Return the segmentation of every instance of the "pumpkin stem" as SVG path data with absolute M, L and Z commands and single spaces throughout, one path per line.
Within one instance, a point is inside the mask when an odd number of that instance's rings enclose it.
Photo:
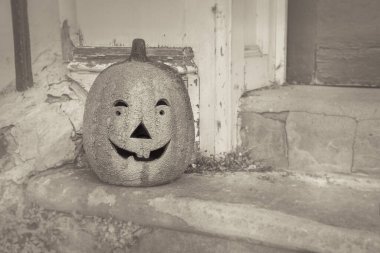
M 142 39 L 134 39 L 132 43 L 132 48 L 131 53 L 129 59 L 129 61 L 137 61 L 144 62 L 148 61 L 148 57 L 146 56 L 146 52 L 145 41 Z

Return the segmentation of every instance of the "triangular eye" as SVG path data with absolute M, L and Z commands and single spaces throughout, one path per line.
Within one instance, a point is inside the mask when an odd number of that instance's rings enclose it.
M 118 100 L 114 102 L 114 106 L 117 107 L 121 106 L 124 107 L 128 107 L 128 105 L 125 101 L 121 100 Z
M 160 99 L 156 104 L 156 106 L 163 105 L 169 106 L 169 104 L 167 100 L 165 99 Z

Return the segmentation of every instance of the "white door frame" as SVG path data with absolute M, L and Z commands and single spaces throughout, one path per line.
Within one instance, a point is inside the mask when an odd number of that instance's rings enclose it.
M 274 12 L 277 14 L 274 16 L 275 22 L 275 37 L 276 35 L 275 44 L 275 80 L 277 84 L 281 85 L 286 82 L 286 64 L 287 30 L 287 22 L 288 4 L 288 0 L 275 0 Z
M 238 132 L 238 113 L 239 99 L 245 90 L 244 83 L 244 33 L 241 20 L 234 18 L 239 17 L 244 8 L 241 0 L 216 0 L 216 14 L 215 25 L 216 29 L 215 38 L 215 48 L 216 52 L 215 67 L 215 119 L 215 135 L 214 150 L 215 154 L 229 152 L 235 149 L 239 145 Z M 257 0 L 257 14 L 260 22 L 269 22 L 268 28 L 257 29 L 257 43 L 262 53 L 268 53 L 270 58 L 273 77 L 273 82 L 280 85 L 285 82 L 286 66 L 287 3 L 287 0 Z M 201 147 L 211 145 L 203 143 L 201 138 Z M 202 119 L 202 107 L 201 109 L 201 121 Z M 273 36 L 269 36 L 270 32 Z M 268 85 L 272 84 L 268 81 Z

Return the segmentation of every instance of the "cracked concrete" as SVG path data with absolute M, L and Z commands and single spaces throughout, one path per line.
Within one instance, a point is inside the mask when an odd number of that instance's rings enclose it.
M 363 173 L 374 175 L 380 175 L 380 138 L 378 138 L 380 130 L 380 91 L 367 89 L 311 86 L 284 86 L 280 87 L 247 92 L 240 100 L 240 116 L 242 123 L 241 131 L 243 148 L 248 149 L 253 148 L 253 155 L 258 159 L 264 159 L 275 164 L 278 167 L 313 172 Z M 278 128 L 273 134 L 272 121 L 282 122 L 284 129 Z M 282 158 L 286 158 L 288 165 L 284 162 L 280 164 L 273 162 L 278 159 L 279 154 L 285 154 Z M 262 145 L 262 140 L 269 140 L 270 136 L 278 136 Z M 268 149 L 276 150 L 283 149 L 275 154 Z M 260 130 L 260 135 L 256 134 Z
M 285 123 L 283 125 L 283 129 L 285 144 L 286 150 L 285 148 L 285 153 L 287 160 L 288 158 L 287 163 L 287 167 L 285 168 L 289 168 L 289 147 L 288 134 L 286 126 L 286 120 Z
M 355 151 L 357 136 L 358 126 L 358 122 L 359 121 L 355 120 L 356 125 L 355 126 L 354 135 L 352 145 L 352 155 L 350 171 L 351 173 L 354 172 L 353 169 L 355 161 Z
M 242 146 L 249 150 L 250 157 L 255 160 L 260 161 L 269 166 L 284 168 L 288 168 L 288 149 L 286 133 L 286 125 L 284 121 L 280 120 L 275 116 L 272 117 L 267 114 L 263 115 L 254 113 L 240 113 L 242 127 L 240 133 L 242 142 Z
M 284 123 L 286 122 L 289 114 L 289 111 L 286 111 L 282 112 L 274 112 L 276 113 L 271 112 L 267 112 L 259 113 L 261 115 L 266 118 L 270 119 L 277 120 Z

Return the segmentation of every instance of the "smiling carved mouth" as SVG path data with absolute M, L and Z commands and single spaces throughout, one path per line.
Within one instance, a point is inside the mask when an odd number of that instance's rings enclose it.
M 125 149 L 121 148 L 115 144 L 110 140 L 110 142 L 114 148 L 120 156 L 126 159 L 132 156 L 137 161 L 144 161 L 146 162 L 155 160 L 160 158 L 165 152 L 170 142 L 170 141 L 162 147 L 158 149 L 150 151 L 149 157 L 148 158 L 142 157 L 138 157 L 136 153 L 134 152 L 129 151 Z

